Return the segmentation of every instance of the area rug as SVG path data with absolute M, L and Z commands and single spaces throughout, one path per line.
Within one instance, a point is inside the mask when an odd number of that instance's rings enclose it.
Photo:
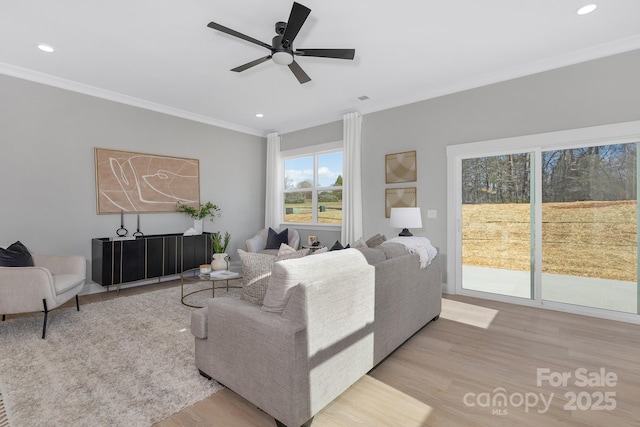
M 55 426 L 150 426 L 222 389 L 216 381 L 208 381 L 199 374 L 194 361 L 194 339 L 189 330 L 191 308 L 180 304 L 180 287 L 175 287 L 81 306 L 78 313 L 74 307 L 54 310 L 49 313 L 46 340 L 41 339 L 43 314 L 36 314 L 0 322 L 0 390 L 10 427 Z M 216 297 L 238 296 L 238 290 L 231 292 L 216 289 Z M 202 301 L 211 296 L 207 291 L 193 295 Z

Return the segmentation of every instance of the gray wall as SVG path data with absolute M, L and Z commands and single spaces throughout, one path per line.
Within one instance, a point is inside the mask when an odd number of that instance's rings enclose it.
M 417 186 L 417 204 L 422 208 L 423 226 L 422 230 L 412 230 L 414 234 L 428 237 L 441 250 L 446 262 L 447 242 L 446 146 L 456 144 L 631 121 L 640 119 L 640 51 L 634 51 L 584 63 L 374 113 L 364 115 L 362 128 L 363 164 L 364 239 L 379 232 L 393 237 L 399 231 L 390 228 L 384 214 L 384 189 L 393 186 L 385 184 L 384 167 L 385 154 L 417 149 L 418 181 L 404 186 Z M 282 136 L 288 146 L 295 147 L 313 143 L 325 142 L 335 137 L 341 121 Z M 426 219 L 427 209 L 437 210 L 437 219 Z
M 1 207 L 0 246 L 21 240 L 33 253 L 81 254 L 91 261 L 91 238 L 113 236 L 119 225 L 120 215 L 96 215 L 94 147 L 114 149 L 200 159 L 200 200 L 209 200 L 221 207 L 223 216 L 214 223 L 205 221 L 204 231 L 228 230 L 232 236 L 229 252 L 232 256 L 264 223 L 264 185 L 266 150 L 266 139 L 162 114 L 19 79 L 0 75 L 0 198 Z M 193 225 L 193 220 L 181 213 L 141 214 L 141 231 L 147 234 L 181 233 Z M 134 232 L 136 227 L 136 215 L 125 215 L 125 227 Z
M 119 222 L 119 215 L 96 215 L 93 147 L 110 148 L 201 159 L 201 198 L 219 204 L 223 210 L 223 218 L 205 225 L 205 231 L 228 230 L 232 235 L 231 255 L 264 224 L 264 182 L 266 149 L 264 139 L 5 76 L 0 75 L 0 196 L 2 206 L 0 245 L 21 239 L 34 253 L 80 253 L 90 259 L 90 238 L 111 236 Z M 423 228 L 413 233 L 429 237 L 446 259 L 446 145 L 629 121 L 640 120 L 640 84 L 640 51 L 634 51 L 392 109 L 363 115 L 364 238 L 379 232 L 391 237 L 399 231 L 390 228 L 384 214 L 384 157 L 388 153 L 417 150 L 418 165 L 417 198 L 423 213 Z M 286 150 L 342 139 L 342 122 L 336 122 L 283 135 L 281 149 Z M 192 224 L 189 217 L 176 213 L 142 215 L 142 231 L 148 234 L 182 232 Z M 426 219 L 426 209 L 437 210 L 437 219 Z M 127 228 L 135 228 L 135 215 L 125 219 Z M 322 233 L 302 231 L 302 235 Z

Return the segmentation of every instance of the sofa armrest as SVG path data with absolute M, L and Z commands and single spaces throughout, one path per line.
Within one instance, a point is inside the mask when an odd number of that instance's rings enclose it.
M 198 367 L 212 377 L 256 404 L 260 404 L 250 392 L 254 392 L 259 395 L 267 390 L 290 389 L 291 378 L 287 374 L 293 367 L 297 355 L 296 340 L 298 325 L 278 314 L 261 311 L 260 306 L 234 298 L 215 298 L 208 301 L 206 317 L 207 350 L 204 363 L 199 363 Z
M 197 338 L 202 339 L 206 339 L 208 335 L 207 330 L 207 315 L 208 307 L 203 307 L 196 310 L 191 313 L 190 322 L 190 329 L 192 334 Z
M 42 311 L 43 307 L 42 300 L 46 299 L 50 308 L 55 307 L 55 294 L 52 275 L 45 267 L 0 267 L 0 314 L 9 314 Z M 15 290 L 19 287 L 19 291 Z
M 46 268 L 53 274 L 73 274 L 86 277 L 86 260 L 84 256 L 76 255 L 39 255 L 36 254 L 32 255 L 35 266 Z

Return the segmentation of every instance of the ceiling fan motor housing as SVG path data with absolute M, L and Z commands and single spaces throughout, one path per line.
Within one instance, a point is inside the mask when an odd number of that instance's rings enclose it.
M 275 26 L 275 30 L 276 34 L 280 34 L 280 35 L 284 34 L 287 24 L 288 23 L 284 22 L 280 21 L 281 22 L 276 22 Z
M 286 27 L 286 22 L 278 22 L 275 26 L 276 31 L 277 35 L 273 37 L 272 42 L 272 60 L 276 63 L 282 65 L 288 65 L 292 63 L 294 58 L 292 45 L 283 43 L 284 32 Z

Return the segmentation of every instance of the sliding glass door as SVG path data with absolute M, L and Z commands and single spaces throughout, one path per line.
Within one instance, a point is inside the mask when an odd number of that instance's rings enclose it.
M 542 300 L 559 302 L 632 313 L 637 313 L 637 176 L 636 171 L 637 143 L 628 143 L 544 151 L 542 155 Z
M 501 295 L 500 299 L 527 299 L 529 304 L 544 304 L 580 312 L 595 309 L 621 313 L 639 314 L 638 261 L 638 213 L 637 206 L 638 180 L 637 169 L 638 157 L 637 142 L 573 145 L 568 148 L 540 147 L 521 152 L 496 155 L 458 157 L 456 188 L 460 191 L 457 203 L 457 290 L 475 295 L 482 293 Z
M 524 298 L 532 298 L 532 230 L 531 169 L 532 157 L 531 153 L 516 153 L 496 156 L 462 159 L 462 289 L 478 291 Z

